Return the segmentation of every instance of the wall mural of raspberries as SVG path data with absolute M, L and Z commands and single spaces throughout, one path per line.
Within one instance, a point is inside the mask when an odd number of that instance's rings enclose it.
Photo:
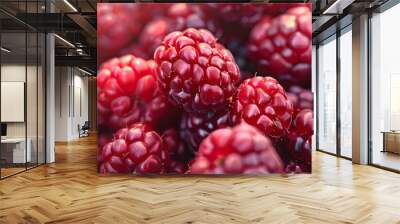
M 98 113 L 98 143 L 97 160 L 99 173 L 154 174 L 264 174 L 289 173 L 311 173 L 311 141 L 313 133 L 313 94 L 311 90 L 311 61 L 312 53 L 311 4 L 301 3 L 99 3 L 97 7 L 98 47 L 97 101 Z

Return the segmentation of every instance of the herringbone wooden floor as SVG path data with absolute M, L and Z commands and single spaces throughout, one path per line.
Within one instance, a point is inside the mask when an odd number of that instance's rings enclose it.
M 377 224 L 400 223 L 400 175 L 375 168 L 366 166 L 353 165 L 348 161 L 318 152 L 313 155 L 313 175 L 270 176 L 201 177 L 171 177 L 99 176 L 96 172 L 95 161 L 95 138 L 91 137 L 68 144 L 57 144 L 57 163 L 40 167 L 7 179 L 0 181 L 0 223 L 171 223 L 175 224 L 180 223 L 370 223 Z

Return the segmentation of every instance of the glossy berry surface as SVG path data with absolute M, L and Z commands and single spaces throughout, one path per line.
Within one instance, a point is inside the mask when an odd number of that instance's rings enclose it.
M 211 111 L 216 111 L 229 105 L 235 91 L 235 87 L 239 80 L 240 73 L 237 65 L 232 55 L 229 51 L 217 44 L 215 37 L 209 31 L 202 29 L 199 30 L 190 28 L 182 32 L 172 32 L 165 37 L 161 46 L 155 51 L 154 58 L 158 66 L 157 72 L 161 85 L 172 103 L 181 107 L 187 112 L 203 113 Z
M 249 58 L 254 61 L 259 72 L 264 72 L 277 78 L 286 86 L 292 84 L 297 84 L 305 87 L 309 87 L 311 83 L 311 57 L 312 53 L 311 38 L 312 31 L 311 24 L 311 9 L 308 7 L 296 7 L 290 9 L 285 13 L 271 20 L 269 17 L 262 19 L 251 31 L 249 43 L 247 49 Z
M 161 137 L 149 127 L 142 123 L 136 123 L 131 126 L 132 127 L 121 129 L 115 133 L 113 140 L 104 146 L 102 154 L 103 162 L 100 166 L 100 173 L 147 173 L 164 173 L 167 159 L 168 159 L 168 151 L 163 146 Z
M 181 137 L 185 140 L 190 147 L 197 151 L 198 147 L 203 139 L 207 137 L 210 133 L 217 129 L 221 128 L 225 128 L 231 124 L 228 111 L 221 111 L 217 112 L 214 112 L 196 115 L 197 114 L 191 114 L 185 113 L 182 117 L 180 125 L 180 133 Z
M 291 102 L 288 99 L 285 91 L 278 81 L 271 77 L 263 77 L 257 76 L 246 80 L 239 86 L 239 87 L 234 100 L 232 111 L 232 121 L 235 123 L 245 122 L 256 127 L 266 135 L 270 137 L 277 138 L 285 136 L 288 132 L 291 124 L 293 110 Z
M 130 55 L 119 58 L 114 58 L 102 65 L 97 77 L 98 96 L 97 100 L 98 112 L 98 122 L 100 127 L 106 128 L 114 130 L 127 127 L 132 124 L 141 121 L 146 122 L 156 128 L 163 126 L 164 118 L 168 116 L 170 121 L 175 113 L 163 92 L 159 89 L 155 72 L 155 63 L 152 61 L 147 61 Z
M 305 172 L 311 172 L 311 159 L 312 143 L 311 139 L 313 134 L 313 111 L 306 109 L 299 112 L 293 122 L 291 131 L 286 138 L 286 142 L 287 146 L 286 147 L 293 161 L 302 168 L 301 170 Z
M 269 138 L 265 136 L 255 128 L 244 123 L 232 128 L 225 128 L 219 129 L 213 132 L 206 138 L 202 142 L 199 148 L 199 150 L 193 163 L 191 164 L 189 172 L 193 174 L 255 174 L 278 173 L 283 172 L 283 165 Z
M 312 110 L 313 108 L 313 94 L 310 90 L 302 88 L 303 87 L 297 86 L 291 86 L 288 91 L 287 95 L 292 104 L 295 111 L 298 112 L 304 109 L 308 109 Z
M 181 139 L 178 132 L 175 128 L 171 128 L 164 131 L 162 135 L 163 143 L 169 153 L 169 159 L 167 163 L 167 173 L 175 173 L 182 174 L 186 172 L 188 168 L 187 164 L 194 158 L 194 153 L 191 148 L 186 145 L 182 138 Z
M 97 44 L 99 55 L 99 61 L 102 62 L 111 56 L 115 55 L 119 50 L 129 44 L 130 41 L 134 39 L 134 37 L 138 35 L 141 29 L 142 25 L 139 9 L 137 4 L 125 4 L 121 3 L 109 4 L 105 4 L 99 3 L 97 9 L 97 25 L 98 29 L 97 34 L 98 44 Z

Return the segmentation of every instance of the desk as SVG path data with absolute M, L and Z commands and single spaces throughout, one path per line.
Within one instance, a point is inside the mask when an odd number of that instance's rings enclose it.
M 25 143 L 25 138 L 4 138 L 6 139 L 1 139 L 1 147 L 2 152 L 1 153 L 2 159 L 5 159 L 7 163 L 20 163 L 31 162 L 31 145 L 32 143 L 30 138 L 27 138 L 27 140 Z M 26 149 L 26 153 L 25 150 L 25 146 L 26 142 L 28 143 Z
M 400 133 L 399 131 L 393 132 L 395 131 L 385 131 L 387 132 L 382 132 L 383 134 L 383 152 L 390 152 L 398 154 L 400 154 Z

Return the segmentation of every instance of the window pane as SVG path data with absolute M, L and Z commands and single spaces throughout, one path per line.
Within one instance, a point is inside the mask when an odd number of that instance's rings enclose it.
M 341 68 L 340 77 L 340 109 L 341 131 L 341 155 L 351 158 L 352 156 L 352 33 L 350 29 L 349 31 L 340 36 L 340 70 Z
M 334 36 L 331 41 L 319 46 L 318 51 L 318 121 L 318 137 L 319 149 L 332 153 L 336 153 L 336 41 Z

